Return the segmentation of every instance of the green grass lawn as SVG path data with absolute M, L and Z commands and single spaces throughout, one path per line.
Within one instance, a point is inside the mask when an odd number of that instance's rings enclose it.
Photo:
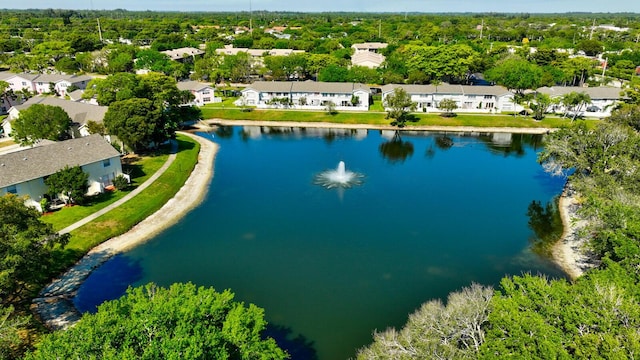
M 155 182 L 139 194 L 124 204 L 93 221 L 77 229 L 70 233 L 70 242 L 56 254 L 59 269 L 52 269 L 51 277 L 69 267 L 88 251 L 95 246 L 111 238 L 122 234 L 159 209 L 177 193 L 191 173 L 198 159 L 199 145 L 196 141 L 186 136 L 178 135 L 179 151 L 176 159 L 165 173 L 158 178 Z
M 53 213 L 43 215 L 40 219 L 44 222 L 52 224 L 55 230 L 59 231 L 72 224 L 94 213 L 119 200 L 135 189 L 138 186 L 143 183 L 159 169 L 166 161 L 168 157 L 169 147 L 165 147 L 161 153 L 151 156 L 138 156 L 125 158 L 123 166 L 123 171 L 131 176 L 131 185 L 128 189 L 123 191 L 107 192 L 88 198 L 86 203 L 80 206 L 65 207 Z
M 387 115 L 383 112 L 340 112 L 334 115 L 319 111 L 287 110 L 256 110 L 244 112 L 237 108 L 229 109 L 207 107 L 202 109 L 204 119 L 215 119 L 271 121 L 318 122 L 326 122 L 340 124 L 354 124 L 389 125 L 390 121 L 384 117 Z M 406 127 L 417 126 L 461 126 L 484 127 L 557 128 L 571 124 L 569 119 L 552 116 L 548 116 L 541 121 L 535 121 L 530 117 L 499 114 L 474 115 L 470 114 L 459 114 L 455 117 L 448 118 L 435 114 L 413 113 L 415 121 L 407 122 Z M 594 123 L 599 120 L 585 120 L 589 123 Z

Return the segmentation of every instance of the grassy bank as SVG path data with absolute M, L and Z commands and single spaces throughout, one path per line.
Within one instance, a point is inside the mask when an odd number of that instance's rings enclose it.
M 244 111 L 237 109 L 210 107 L 202 107 L 203 119 L 213 119 L 273 121 L 316 122 L 326 122 L 340 124 L 354 124 L 389 125 L 390 121 L 384 117 L 387 115 L 383 112 L 340 112 L 334 115 L 319 111 L 283 110 L 260 110 Z M 486 127 L 546 128 L 556 128 L 568 125 L 571 120 L 554 116 L 548 116 L 541 121 L 536 121 L 529 117 L 498 114 L 475 115 L 469 114 L 460 114 L 456 117 L 446 118 L 436 114 L 414 113 L 414 121 L 407 122 L 407 127 L 416 126 L 455 126 Z M 585 120 L 589 123 L 594 123 L 599 120 Z
M 123 171 L 131 176 L 131 187 L 123 191 L 109 192 L 105 192 L 92 197 L 88 198 L 86 203 L 81 206 L 65 207 L 58 211 L 42 216 L 41 220 L 52 225 L 56 231 L 60 230 L 106 207 L 119 200 L 135 189 L 139 185 L 143 183 L 150 177 L 165 163 L 168 158 L 170 147 L 167 146 L 162 149 L 161 155 L 137 157 L 123 163 Z
M 195 141 L 186 136 L 178 135 L 179 151 L 176 159 L 165 173 L 146 189 L 132 199 L 120 206 L 95 220 L 70 233 L 71 237 L 67 246 L 60 253 L 60 267 L 57 271 L 65 270 L 93 247 L 111 238 L 122 234 L 159 209 L 176 194 L 190 175 L 198 160 L 199 144 Z

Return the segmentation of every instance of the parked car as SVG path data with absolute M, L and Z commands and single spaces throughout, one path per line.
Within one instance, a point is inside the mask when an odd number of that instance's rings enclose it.
M 587 113 L 588 112 L 598 112 L 602 110 L 598 107 L 593 105 L 586 108 Z

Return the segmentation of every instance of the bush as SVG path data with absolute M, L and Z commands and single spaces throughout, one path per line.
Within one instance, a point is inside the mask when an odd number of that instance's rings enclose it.
M 120 174 L 113 180 L 113 184 L 116 189 L 118 190 L 122 190 L 126 189 L 129 185 L 129 181 L 127 179 L 124 175 Z

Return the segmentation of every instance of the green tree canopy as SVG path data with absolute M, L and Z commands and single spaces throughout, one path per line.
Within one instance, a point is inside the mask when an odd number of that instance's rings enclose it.
M 12 135 L 21 145 L 32 145 L 41 140 L 46 139 L 55 141 L 62 140 L 68 136 L 68 132 L 72 124 L 72 121 L 67 113 L 61 107 L 39 104 L 33 104 L 28 108 L 21 111 L 19 117 L 11 124 L 12 128 Z
M 69 167 L 68 165 L 64 168 L 49 176 L 45 179 L 45 183 L 48 187 L 48 193 L 54 197 L 61 195 L 63 195 L 63 200 L 66 203 L 74 203 L 81 202 L 85 195 L 88 188 L 88 174 L 84 172 L 80 166 Z
M 391 124 L 399 127 L 403 127 L 407 120 L 408 113 L 415 110 L 417 104 L 411 100 L 411 97 L 401 86 L 394 89 L 393 93 L 387 95 L 384 100 L 384 107 L 387 108 L 387 112 L 386 119 L 392 119 Z
M 273 339 L 262 337 L 266 324 L 263 310 L 252 304 L 248 306 L 234 300 L 234 295 L 229 290 L 219 293 L 212 288 L 197 287 L 189 282 L 188 284 L 172 284 L 168 289 L 151 284 L 137 288 L 130 288 L 125 296 L 117 300 L 107 302 L 100 306 L 96 314 L 87 314 L 74 326 L 65 331 L 56 332 L 46 336 L 35 351 L 24 358 L 30 360 L 60 358 L 68 359 L 83 358 L 116 359 L 266 359 L 284 359 L 289 356 L 278 347 Z
M 452 99 L 449 98 L 441 100 L 438 104 L 438 109 L 440 109 L 444 111 L 443 116 L 447 116 L 450 117 L 455 115 L 454 110 L 458 108 L 456 101 Z
M 543 73 L 542 69 L 536 65 L 522 59 L 516 58 L 508 58 L 499 63 L 494 67 L 488 70 L 485 74 L 486 79 L 497 83 L 515 92 L 517 96 L 523 96 L 525 90 L 530 89 L 536 89 L 540 86 Z
M 151 100 L 140 98 L 132 98 L 127 100 L 117 101 L 111 104 L 105 116 L 103 121 L 108 133 L 116 136 L 130 149 L 135 152 L 143 150 L 147 148 L 153 143 L 157 145 L 162 142 L 168 139 L 165 136 L 165 125 L 163 119 L 163 115 L 160 110 L 156 108 Z
M 68 240 L 68 235 L 59 236 L 53 229 L 51 225 L 43 223 L 39 219 L 41 214 L 34 208 L 25 206 L 23 199 L 11 194 L 0 197 L 0 303 L 4 304 L 19 303 L 27 299 L 37 291 L 42 286 L 54 263 L 52 254 L 56 246 L 65 244 Z

